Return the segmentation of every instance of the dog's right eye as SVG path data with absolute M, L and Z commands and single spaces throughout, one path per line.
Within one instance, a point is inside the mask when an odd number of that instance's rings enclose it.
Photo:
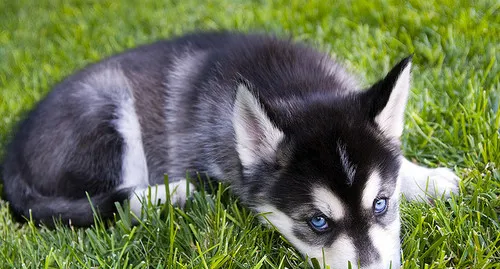
M 316 231 L 321 232 L 328 230 L 329 226 L 327 217 L 323 215 L 319 215 L 313 217 L 308 221 L 310 226 Z

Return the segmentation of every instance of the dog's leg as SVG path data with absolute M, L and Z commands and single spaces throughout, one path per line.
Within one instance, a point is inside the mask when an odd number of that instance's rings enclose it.
M 141 216 L 142 204 L 150 199 L 153 204 L 160 203 L 165 203 L 167 200 L 167 196 L 166 187 L 163 183 L 159 185 L 149 186 L 145 188 L 136 189 L 132 194 L 130 198 L 130 208 L 133 213 L 137 216 Z M 172 204 L 176 206 L 183 207 L 186 201 L 191 194 L 191 193 L 195 191 L 195 186 L 189 183 L 184 179 L 179 181 L 170 183 L 168 187 L 170 194 L 170 200 Z
M 458 193 L 459 191 L 458 185 L 460 180 L 458 176 L 448 168 L 428 168 L 415 164 L 404 158 L 403 158 L 399 174 L 399 178 L 401 185 L 401 191 L 408 200 L 414 200 L 427 201 L 430 199 L 445 197 L 443 198 L 449 198 L 451 193 Z

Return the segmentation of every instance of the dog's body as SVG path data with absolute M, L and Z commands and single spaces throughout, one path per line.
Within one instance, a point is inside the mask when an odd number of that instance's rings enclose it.
M 103 217 L 111 217 L 115 210 L 114 203 L 129 199 L 134 212 L 140 215 L 141 203 L 149 186 L 159 185 L 154 196 L 165 201 L 164 173 L 169 175 L 173 202 L 182 205 L 186 198 L 185 173 L 198 172 L 231 184 L 233 191 L 249 206 L 261 213 L 270 212 L 265 217 L 304 254 L 321 259 L 334 268 L 346 268 L 348 261 L 363 268 L 398 268 L 400 263 L 399 220 L 398 203 L 401 191 L 410 198 L 425 197 L 427 189 L 435 194 L 457 191 L 457 178 L 450 170 L 422 168 L 405 160 L 400 153 L 399 140 L 403 127 L 403 113 L 409 89 L 411 59 L 404 59 L 383 79 L 366 91 L 361 91 L 350 76 L 330 58 L 304 46 L 266 36 L 223 33 L 208 33 L 191 35 L 140 47 L 95 64 L 63 81 L 28 115 L 8 149 L 4 165 L 4 192 L 14 213 L 51 226 L 54 217 L 77 226 L 91 225 L 94 219 L 86 192 Z

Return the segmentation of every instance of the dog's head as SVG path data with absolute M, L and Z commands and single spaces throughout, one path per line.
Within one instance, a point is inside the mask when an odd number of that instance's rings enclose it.
M 365 91 L 351 91 L 344 94 L 323 92 L 319 95 L 285 96 L 275 103 L 264 101 L 247 85 L 240 85 L 237 92 L 233 117 L 237 149 L 243 168 L 243 183 L 247 202 L 259 212 L 273 225 L 302 253 L 334 268 L 347 268 L 349 263 L 355 268 L 400 268 L 400 230 L 398 173 L 401 159 L 399 140 L 403 130 L 404 111 L 409 90 L 411 58 L 407 58 L 394 67 L 384 78 Z

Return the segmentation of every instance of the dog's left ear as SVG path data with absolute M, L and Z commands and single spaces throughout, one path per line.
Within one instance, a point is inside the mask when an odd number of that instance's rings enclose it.
M 248 85 L 240 84 L 237 89 L 233 112 L 233 127 L 235 132 L 236 148 L 243 167 L 247 168 L 264 160 L 271 162 L 275 162 L 278 146 L 284 138 L 283 133 L 270 119 L 263 106 L 258 99 L 250 90 Z
M 403 131 L 404 113 L 409 93 L 410 85 L 410 73 L 412 56 L 404 59 L 400 62 L 387 74 L 385 78 L 379 81 L 362 94 L 362 101 L 367 110 L 369 116 L 387 136 L 399 139 Z

